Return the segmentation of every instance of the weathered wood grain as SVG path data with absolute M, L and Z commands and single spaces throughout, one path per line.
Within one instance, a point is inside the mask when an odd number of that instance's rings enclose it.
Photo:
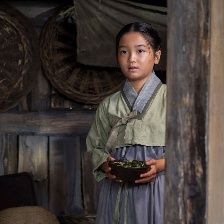
M 92 173 L 93 169 L 91 158 L 91 156 L 89 153 L 85 152 L 82 159 L 82 176 L 83 176 L 82 180 L 83 198 L 84 207 L 85 211 L 85 215 L 95 215 L 96 213 L 98 201 L 99 194 L 100 192 L 101 182 L 96 182 L 95 178 Z
M 16 113 L 0 113 L 0 132 L 9 133 L 27 134 L 34 135 L 32 134 L 43 135 L 75 135 L 85 133 L 88 131 L 93 121 L 95 115 L 95 111 L 89 110 L 85 111 L 81 111 L 67 112 L 63 111 L 53 112 L 38 112 Z
M 86 150 L 85 143 L 85 136 L 89 129 L 93 121 L 95 114 L 95 109 L 87 105 L 81 104 L 71 100 L 61 94 L 54 89 L 46 78 L 43 69 L 38 74 L 37 81 L 31 92 L 14 108 L 0 115 L 0 175 L 26 171 L 34 174 L 34 183 L 37 196 L 38 205 L 52 209 L 53 212 L 68 215 L 84 213 L 82 206 L 83 204 L 81 184 L 81 162 L 82 152 Z M 57 2 L 35 1 L 31 3 L 27 1 L 6 1 L 11 4 L 24 14 L 33 25 L 39 35 L 43 27 L 49 17 L 56 11 L 58 7 L 66 4 L 70 1 Z M 53 93 L 60 95 L 59 100 L 55 103 Z
M 45 111 L 50 108 L 50 100 L 51 90 L 51 86 L 45 75 L 44 76 L 43 72 L 39 72 L 36 84 L 33 89 L 31 93 L 31 97 L 30 108 L 32 111 Z
M 224 223 L 224 193 L 223 189 L 224 183 L 223 175 L 224 171 L 224 165 L 223 161 L 224 155 L 223 145 L 224 131 L 224 104 L 223 100 L 224 92 L 224 65 L 223 61 L 224 57 L 224 46 L 223 42 L 224 34 L 224 10 L 223 12 L 224 4 L 224 0 L 218 0 L 216 1 L 211 1 L 211 48 L 210 81 L 209 95 L 208 126 L 208 189 L 207 193 L 208 203 L 208 214 L 207 223 L 211 224 L 216 223 Z
M 16 173 L 17 171 L 17 163 L 18 165 L 17 156 L 17 135 L 12 134 L 8 134 L 0 133 L 0 174 L 1 175 Z
M 169 1 L 168 8 L 168 39 L 167 84 L 168 92 L 167 125 L 166 162 L 165 209 L 165 223 L 173 224 L 192 223 L 202 224 L 206 222 L 206 181 L 207 176 L 206 163 L 206 140 L 207 132 L 206 121 L 209 72 L 209 17 L 210 9 L 208 0 L 199 0 L 195 1 Z
M 57 215 L 78 215 L 83 214 L 82 194 L 81 185 L 81 149 L 86 148 L 81 145 L 85 142 L 81 139 L 85 137 L 75 136 L 77 137 L 50 137 L 49 146 L 49 157 L 50 165 L 49 163 L 50 179 L 50 195 L 49 208 L 53 210 Z
M 34 184 L 36 192 L 37 200 L 38 205 L 48 208 L 48 183 L 49 179 L 48 174 L 48 137 L 46 136 L 21 136 L 20 134 L 19 139 L 19 145 L 18 168 L 18 172 L 27 172 L 32 174 L 35 183 Z

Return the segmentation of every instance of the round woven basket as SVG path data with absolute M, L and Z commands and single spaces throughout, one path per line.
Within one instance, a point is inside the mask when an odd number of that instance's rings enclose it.
M 31 91 L 35 83 L 37 76 L 38 69 L 40 68 L 40 63 L 38 49 L 38 38 L 33 27 L 29 23 L 25 17 L 16 9 L 6 4 L 1 3 L 0 6 L 0 72 L 0 110 L 3 111 L 7 110 L 17 105 L 23 97 L 27 95 L 27 93 Z
M 55 215 L 49 210 L 39 206 L 26 206 L 22 207 L 18 207 L 8 208 L 1 211 L 0 212 L 0 223 L 3 224 L 59 224 L 59 221 Z
M 74 6 L 67 6 L 58 12 L 48 20 L 42 30 L 40 40 L 40 54 L 43 67 L 46 75 L 54 87 L 63 94 L 73 100 L 86 104 L 99 104 L 102 100 L 102 99 L 120 89 L 123 84 L 125 79 L 118 68 L 107 68 L 87 66 L 77 63 L 76 56 L 76 26 Z

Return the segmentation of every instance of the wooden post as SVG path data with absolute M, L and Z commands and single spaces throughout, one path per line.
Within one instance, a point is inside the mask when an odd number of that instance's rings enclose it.
M 223 41 L 224 35 L 224 14 L 223 10 L 224 6 L 224 0 L 218 0 L 216 1 L 211 1 L 211 45 L 210 76 L 209 99 L 208 128 L 208 196 L 207 194 L 208 200 L 208 224 L 219 224 L 224 223 L 224 181 L 223 177 L 224 171 L 224 161 L 223 163 L 224 155 L 223 139 L 224 137 L 224 99 L 223 101 L 224 93 L 224 45 Z
M 206 222 L 206 188 L 207 172 L 206 168 L 207 132 L 207 111 L 208 95 L 209 73 L 209 56 L 210 52 L 209 45 L 209 22 L 210 6 L 208 0 L 170 0 L 168 3 L 168 46 L 167 77 L 168 97 L 167 122 L 166 165 L 165 204 L 165 223 L 174 224 L 201 224 Z

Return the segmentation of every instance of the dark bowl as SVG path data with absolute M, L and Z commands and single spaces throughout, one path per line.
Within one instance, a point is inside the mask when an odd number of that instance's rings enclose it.
M 128 167 L 123 165 L 122 162 L 125 162 L 120 160 L 114 160 L 116 161 L 111 161 L 110 160 L 109 165 L 111 168 L 111 174 L 115 175 L 116 177 L 116 179 L 126 181 L 134 181 L 138 179 L 140 179 L 140 175 L 149 171 L 150 170 L 150 166 L 145 165 L 143 161 L 138 161 L 134 160 L 134 161 L 142 164 L 142 166 L 140 167 Z M 133 161 L 129 161 L 127 162 L 131 162 Z

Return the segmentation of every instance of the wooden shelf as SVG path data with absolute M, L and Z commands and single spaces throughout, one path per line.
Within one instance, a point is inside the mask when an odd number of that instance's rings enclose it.
M 92 123 L 95 115 L 95 111 L 90 111 L 85 111 L 71 111 L 73 112 L 65 111 L 39 112 L 24 112 L 20 113 L 16 112 L 8 113 L 1 113 L 0 120 L 0 132 L 9 133 L 27 134 L 32 135 L 32 134 L 39 135 L 75 135 L 85 133 L 89 130 Z

